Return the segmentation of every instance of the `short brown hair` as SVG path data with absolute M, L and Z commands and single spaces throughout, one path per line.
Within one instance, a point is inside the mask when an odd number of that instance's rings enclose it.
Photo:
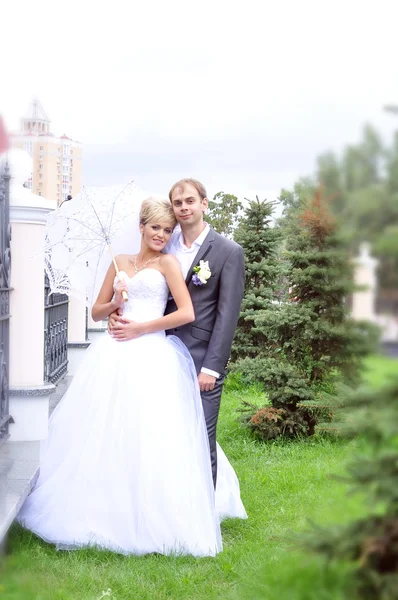
M 169 222 L 173 229 L 176 224 L 176 219 L 172 207 L 167 199 L 159 198 L 153 196 L 146 199 L 142 202 L 139 218 L 142 225 L 144 225 L 150 222 L 154 223 L 156 222 L 165 221 Z
M 205 188 L 203 184 L 197 180 L 192 178 L 185 178 L 176 182 L 171 188 L 169 194 L 169 198 L 171 202 L 174 191 L 178 188 L 183 188 L 187 184 L 192 185 L 196 189 L 200 196 L 201 200 L 207 197 L 207 193 Z

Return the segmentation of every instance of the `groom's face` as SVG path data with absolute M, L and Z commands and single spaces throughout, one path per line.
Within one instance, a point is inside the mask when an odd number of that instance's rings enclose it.
M 208 199 L 206 198 L 202 199 L 194 186 L 190 184 L 187 184 L 175 189 L 172 195 L 171 201 L 176 218 L 182 227 L 185 225 L 195 225 L 202 221 L 204 213 L 208 205 Z

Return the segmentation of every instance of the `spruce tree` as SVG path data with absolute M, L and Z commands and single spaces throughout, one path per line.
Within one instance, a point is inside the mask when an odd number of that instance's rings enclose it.
M 251 315 L 255 335 L 250 352 L 236 364 L 249 381 L 261 380 L 272 406 L 272 411 L 268 408 L 253 416 L 253 408 L 248 406 L 247 420 L 250 428 L 260 437 L 267 439 L 281 435 L 291 437 L 301 434 L 313 435 L 317 419 L 330 418 L 329 404 L 325 396 L 336 393 L 336 384 L 340 377 L 353 383 L 357 378 L 362 358 L 369 351 L 369 333 L 367 325 L 355 322 L 349 316 L 345 300 L 352 288 L 352 265 L 338 237 L 337 227 L 319 188 L 310 201 L 299 210 L 289 212 L 289 223 L 282 228 L 287 234 L 284 255 L 285 267 L 279 271 L 284 273 L 285 293 L 281 303 L 264 303 L 262 297 L 257 304 L 252 299 L 252 304 L 255 308 Z
M 257 327 L 255 323 L 258 312 L 272 306 L 272 302 L 276 297 L 281 274 L 278 250 L 281 240 L 280 231 L 272 226 L 272 216 L 274 209 L 274 202 L 260 201 L 257 196 L 255 200 L 249 200 L 243 216 L 235 232 L 235 241 L 244 248 L 245 258 L 245 294 L 242 302 L 240 316 L 233 345 L 231 357 L 236 366 L 245 357 L 251 361 L 252 368 L 256 369 L 255 364 L 262 355 L 263 350 L 268 341 L 262 329 Z
M 362 358 L 368 349 L 366 337 L 361 328 L 367 326 L 352 320 L 349 315 L 346 299 L 353 290 L 353 265 L 339 237 L 336 221 L 332 216 L 328 204 L 328 199 L 324 199 L 320 187 L 311 200 L 291 223 L 289 228 L 286 249 L 286 257 L 290 265 L 289 274 L 290 286 L 289 295 L 290 305 L 285 306 L 286 325 L 281 322 L 281 339 L 287 359 L 300 365 L 300 369 L 305 372 L 310 384 L 325 382 L 336 369 L 348 380 L 352 381 L 357 379 Z M 291 316 L 295 317 L 294 327 L 290 327 Z

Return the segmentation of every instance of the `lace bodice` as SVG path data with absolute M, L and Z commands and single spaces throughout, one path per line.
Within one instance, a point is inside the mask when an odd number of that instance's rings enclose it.
M 128 300 L 123 307 L 123 314 L 128 318 L 138 322 L 143 322 L 156 319 L 163 316 L 168 298 L 169 290 L 164 276 L 157 269 L 151 268 L 146 268 L 126 280 L 128 287 Z

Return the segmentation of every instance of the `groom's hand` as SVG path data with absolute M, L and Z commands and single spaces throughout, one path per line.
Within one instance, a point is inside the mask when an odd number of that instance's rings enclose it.
M 138 338 L 144 333 L 142 323 L 140 323 L 119 317 L 119 318 L 114 327 L 112 328 L 111 333 L 112 337 L 118 341 L 126 341 Z
M 214 389 L 216 382 L 216 377 L 214 377 L 205 373 L 201 372 L 200 372 L 198 376 L 198 380 L 200 388 L 200 391 L 204 392 L 205 391 L 211 391 Z

